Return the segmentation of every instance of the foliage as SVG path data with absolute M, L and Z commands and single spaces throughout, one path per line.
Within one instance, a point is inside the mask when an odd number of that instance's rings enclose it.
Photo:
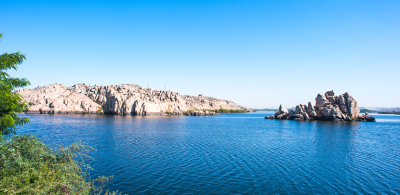
M 366 113 L 364 112 L 372 113 L 376 113 L 379 111 L 375 110 L 363 109 L 362 110 L 361 108 L 360 113 Z
M 400 115 L 400 111 L 380 111 L 382 112 L 378 112 L 378 114 L 391 114 Z
M 229 109 L 225 109 L 219 108 L 221 109 L 215 110 L 215 112 L 222 113 L 245 113 L 248 111 L 246 110 L 241 110 Z
M 194 109 L 190 109 L 181 113 L 183 113 L 183 115 L 190 116 L 191 112 L 192 112 L 196 111 Z
M 5 146 L 0 152 L 0 194 L 97 194 L 102 193 L 102 186 L 96 187 L 99 184 L 104 184 L 108 182 L 111 177 L 100 177 L 95 180 L 85 180 L 89 176 L 88 171 L 92 169 L 90 166 L 85 164 L 83 160 L 90 159 L 85 153 L 93 149 L 88 146 L 80 143 L 76 143 L 68 147 L 61 147 L 55 150 L 51 149 L 42 142 L 36 136 L 22 135 L 15 135 L 5 141 L 0 142 L 0 146 Z M 106 194 L 117 194 L 113 193 L 106 192 Z
M 29 118 L 23 117 L 18 117 L 18 113 L 29 108 L 28 104 L 22 102 L 22 97 L 18 94 L 12 92 L 17 88 L 26 86 L 31 84 L 26 78 L 15 78 L 11 77 L 6 71 L 10 69 L 17 70 L 19 65 L 26 59 L 26 55 L 20 52 L 10 54 L 6 53 L 0 55 L 0 141 L 4 140 L 3 139 L 3 135 L 11 134 L 15 134 L 15 130 L 17 125 L 21 126 L 22 125 L 29 123 Z M 0 39 L 3 35 L 0 31 Z
M 220 109 L 213 110 L 209 109 L 202 109 L 203 112 L 209 111 L 207 112 L 225 113 L 245 113 L 249 111 L 245 110 L 241 110 L 229 109 L 224 109 L 220 108 Z M 195 108 L 188 110 L 186 112 L 182 112 L 186 115 L 190 115 L 191 112 L 195 111 L 199 111 L 199 109 Z
M 104 113 L 103 110 L 102 106 L 99 106 L 96 112 L 96 114 L 103 114 Z

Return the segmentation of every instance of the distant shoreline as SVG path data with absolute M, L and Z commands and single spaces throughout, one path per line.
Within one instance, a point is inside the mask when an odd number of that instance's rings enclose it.
M 389 114 L 400 115 L 400 112 L 398 111 L 390 111 L 392 112 L 388 111 L 383 111 L 385 112 L 378 112 L 378 114 Z
M 252 112 L 248 110 L 225 109 L 224 109 L 219 109 L 212 110 L 206 109 L 197 109 L 189 110 L 185 112 L 163 112 L 165 113 L 157 112 L 145 112 L 144 115 L 139 115 L 140 116 L 155 116 L 153 115 L 164 116 L 180 115 L 191 116 L 206 116 L 217 115 L 220 113 L 243 113 Z M 120 113 L 112 112 L 96 112 L 88 111 L 90 112 L 84 111 L 64 111 L 44 110 L 28 110 L 22 113 L 29 114 L 40 114 L 61 115 L 121 115 Z M 123 115 L 139 116 L 136 114 L 128 113 L 123 113 Z
M 277 111 L 280 109 L 252 109 L 255 111 Z

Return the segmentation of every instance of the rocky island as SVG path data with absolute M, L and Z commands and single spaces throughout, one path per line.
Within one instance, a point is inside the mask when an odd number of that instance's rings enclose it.
M 99 113 L 121 115 L 190 115 L 194 116 L 215 115 L 218 113 L 212 111 L 220 109 L 240 111 L 245 112 L 250 110 L 231 101 L 216 99 L 218 98 L 206 97 L 201 95 L 197 96 L 181 95 L 177 92 L 161 90 L 154 90 L 136 85 L 132 84 L 112 85 L 106 86 L 79 84 L 69 87 L 62 84 L 52 84 L 48 86 L 40 86 L 33 89 L 21 89 L 14 92 L 19 93 L 30 106 L 26 113 L 55 114 L 73 114 L 86 113 L 90 114 Z
M 335 96 L 333 91 L 327 91 L 324 95 L 318 94 L 316 98 L 315 106 L 310 102 L 308 102 L 308 105 L 302 104 L 296 106 L 294 110 L 290 110 L 283 108 L 281 104 L 278 111 L 274 115 L 265 117 L 265 119 L 278 119 L 301 120 L 319 120 L 342 121 L 363 121 L 374 122 L 376 121 L 373 116 L 369 116 L 367 112 L 365 114 L 361 114 L 356 100 L 347 92 L 339 96 Z

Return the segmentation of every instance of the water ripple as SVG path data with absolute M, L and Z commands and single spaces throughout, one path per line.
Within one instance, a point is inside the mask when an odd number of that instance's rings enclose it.
M 114 175 L 113 182 L 106 187 L 110 190 L 118 190 L 128 194 L 400 194 L 400 117 L 392 115 L 376 115 L 377 123 L 337 123 L 326 121 L 313 121 L 309 122 L 295 121 L 263 120 L 265 116 L 273 113 L 224 114 L 212 117 L 163 117 L 153 116 L 149 117 L 70 115 L 30 115 L 32 123 L 18 130 L 22 133 L 31 133 L 36 134 L 51 146 L 66 145 L 76 141 L 86 142 L 98 150 L 91 153 L 94 160 L 88 163 L 95 169 L 93 177 L 100 175 Z

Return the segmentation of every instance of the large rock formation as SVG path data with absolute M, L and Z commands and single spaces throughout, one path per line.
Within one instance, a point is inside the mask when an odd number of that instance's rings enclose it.
M 135 85 L 130 84 L 103 86 L 96 85 L 94 86 L 82 84 L 77 84 L 71 87 L 67 87 L 61 84 L 54 84 L 44 87 L 39 86 L 34 89 L 23 89 L 15 91 L 23 96 L 25 102 L 29 103 L 30 108 L 26 113 L 57 113 L 61 114 L 74 113 L 100 113 L 124 115 L 152 115 L 175 114 L 182 114 L 191 110 L 201 110 L 205 109 L 210 110 L 223 109 L 246 110 L 248 109 L 238 105 L 233 102 L 210 97 L 182 95 L 172 91 L 154 90 Z
M 323 95 L 319 93 L 315 99 L 315 106 L 309 101 L 308 106 L 304 104 L 297 105 L 294 110 L 288 110 L 284 108 L 280 104 L 279 111 L 274 114 L 276 115 L 264 117 L 267 119 L 281 119 L 304 120 L 322 120 L 345 121 L 375 121 L 375 118 L 373 116 L 369 116 L 368 113 L 360 114 L 360 110 L 355 99 L 350 95 L 347 92 L 339 96 L 335 96 L 333 91 L 328 91 Z

